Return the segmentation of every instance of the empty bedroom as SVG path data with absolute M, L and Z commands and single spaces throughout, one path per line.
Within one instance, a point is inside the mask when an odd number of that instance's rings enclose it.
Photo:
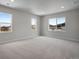
M 79 59 L 79 0 L 0 0 L 0 59 Z

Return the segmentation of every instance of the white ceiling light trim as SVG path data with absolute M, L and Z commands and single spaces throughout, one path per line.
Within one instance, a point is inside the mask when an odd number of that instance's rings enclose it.
M 66 7 L 62 6 L 61 6 L 62 9 Z
M 11 0 L 9 1 L 14 2 L 16 0 Z

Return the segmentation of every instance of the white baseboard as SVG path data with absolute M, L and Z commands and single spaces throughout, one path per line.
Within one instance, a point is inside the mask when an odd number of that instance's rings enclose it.
M 32 39 L 36 37 L 39 37 L 37 36 L 33 36 L 35 37 L 29 36 L 31 37 L 25 37 L 14 39 L 1 42 L 0 41 L 0 45 L 2 45 L 8 43 L 19 41 L 27 40 Z

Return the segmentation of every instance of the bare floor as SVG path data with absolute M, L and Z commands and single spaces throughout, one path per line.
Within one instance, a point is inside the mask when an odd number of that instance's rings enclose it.
M 53 38 L 41 37 L 36 37 L 38 38 L 28 40 L 13 42 L 14 43 L 9 43 L 1 45 L 0 46 L 0 59 L 79 59 L 79 43 L 68 41 L 57 39 Z

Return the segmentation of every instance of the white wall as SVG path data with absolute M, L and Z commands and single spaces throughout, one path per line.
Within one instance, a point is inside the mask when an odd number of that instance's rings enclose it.
M 79 9 L 75 9 L 75 10 L 68 11 L 54 14 L 43 16 L 40 18 L 40 35 L 52 37 L 57 38 L 70 40 L 74 40 L 77 41 L 78 40 L 79 42 Z M 66 17 L 66 28 L 65 32 L 55 31 L 48 31 L 48 19 L 52 17 L 64 17 L 62 16 Z
M 31 19 L 33 15 L 27 12 L 23 12 L 23 11 L 16 10 L 2 6 L 0 6 L 0 12 L 4 12 L 9 13 L 13 15 L 13 20 L 12 18 L 13 22 L 12 20 L 13 25 L 12 23 L 13 29 L 13 31 L 8 33 L 0 33 L 0 43 L 8 41 L 18 40 L 19 38 L 19 40 L 22 39 L 27 38 L 25 39 L 30 38 L 40 35 L 39 34 L 39 19 L 40 19 L 37 15 L 38 28 L 37 32 L 33 32 L 31 28 Z

